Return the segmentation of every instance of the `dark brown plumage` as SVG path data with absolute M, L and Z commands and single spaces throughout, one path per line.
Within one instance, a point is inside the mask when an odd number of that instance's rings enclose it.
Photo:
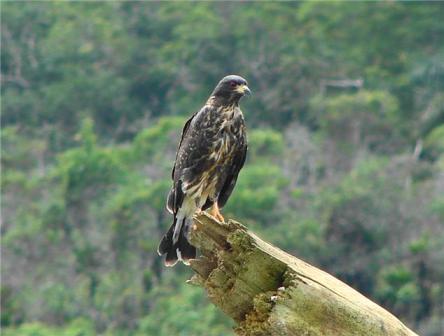
M 242 77 L 232 75 L 222 78 L 201 110 L 193 115 L 185 124 L 172 173 L 173 185 L 167 200 L 167 208 L 174 216 L 173 224 L 160 242 L 158 249 L 160 255 L 166 254 L 165 265 L 172 266 L 180 259 L 185 263 L 196 257 L 196 249 L 188 242 L 188 234 L 195 212 L 213 207 L 212 213 L 218 220 L 223 220 L 218 209 L 223 207 L 232 193 L 239 173 L 245 161 L 247 149 L 247 143 L 244 118 L 239 106 L 240 99 L 246 94 L 250 93 L 247 83 Z

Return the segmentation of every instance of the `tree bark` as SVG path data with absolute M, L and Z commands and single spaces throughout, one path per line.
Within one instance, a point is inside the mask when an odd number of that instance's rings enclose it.
M 416 335 L 393 315 L 344 283 L 323 271 L 297 258 L 290 255 L 262 240 L 239 223 L 230 220 L 226 223 L 221 223 L 205 213 L 201 213 L 195 219 L 191 237 L 192 243 L 200 249 L 202 256 L 191 261 L 191 267 L 196 273 L 189 282 L 205 287 L 211 301 L 225 313 L 236 321 L 237 325 L 235 329 L 236 334 L 249 336 L 270 335 L 286 336 L 295 335 L 318 336 L 339 335 L 343 336 L 352 335 Z

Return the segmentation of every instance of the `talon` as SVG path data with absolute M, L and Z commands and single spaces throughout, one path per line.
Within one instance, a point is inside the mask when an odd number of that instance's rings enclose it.
M 225 222 L 225 220 L 223 216 L 219 213 L 218 215 L 217 213 L 217 219 L 222 222 Z
M 217 203 L 214 203 L 214 204 L 209 213 L 216 219 L 221 222 L 225 222 L 225 220 L 221 213 L 220 212 Z

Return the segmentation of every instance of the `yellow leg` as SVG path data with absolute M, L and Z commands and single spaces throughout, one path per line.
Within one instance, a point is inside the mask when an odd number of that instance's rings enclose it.
M 223 222 L 225 221 L 224 218 L 220 212 L 219 208 L 218 207 L 217 203 L 214 203 L 210 211 L 210 214 L 214 217 L 219 221 Z
M 195 215 L 200 215 L 202 212 L 203 211 L 199 208 L 197 208 L 195 212 Z M 197 230 L 197 227 L 195 223 L 194 224 L 194 220 L 193 222 L 192 229 L 195 230 Z

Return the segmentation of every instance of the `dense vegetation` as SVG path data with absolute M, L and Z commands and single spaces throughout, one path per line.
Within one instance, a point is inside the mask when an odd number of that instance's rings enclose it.
M 209 304 L 203 291 L 184 283 L 191 273 L 183 264 L 166 270 L 155 251 L 159 239 L 172 220 L 164 209 L 172 163 L 183 122 L 200 107 L 220 77 L 234 72 L 247 78 L 254 95 L 242 104 L 249 129 L 250 151 L 237 187 L 224 212 L 226 217 L 237 219 L 279 247 L 329 271 L 396 314 L 420 335 L 442 335 L 444 331 L 444 3 L 196 3 L 109 2 L 105 3 L 3 2 L 1 31 L 2 129 L 2 327 L 5 335 L 42 335 L 232 335 L 231 322 Z

